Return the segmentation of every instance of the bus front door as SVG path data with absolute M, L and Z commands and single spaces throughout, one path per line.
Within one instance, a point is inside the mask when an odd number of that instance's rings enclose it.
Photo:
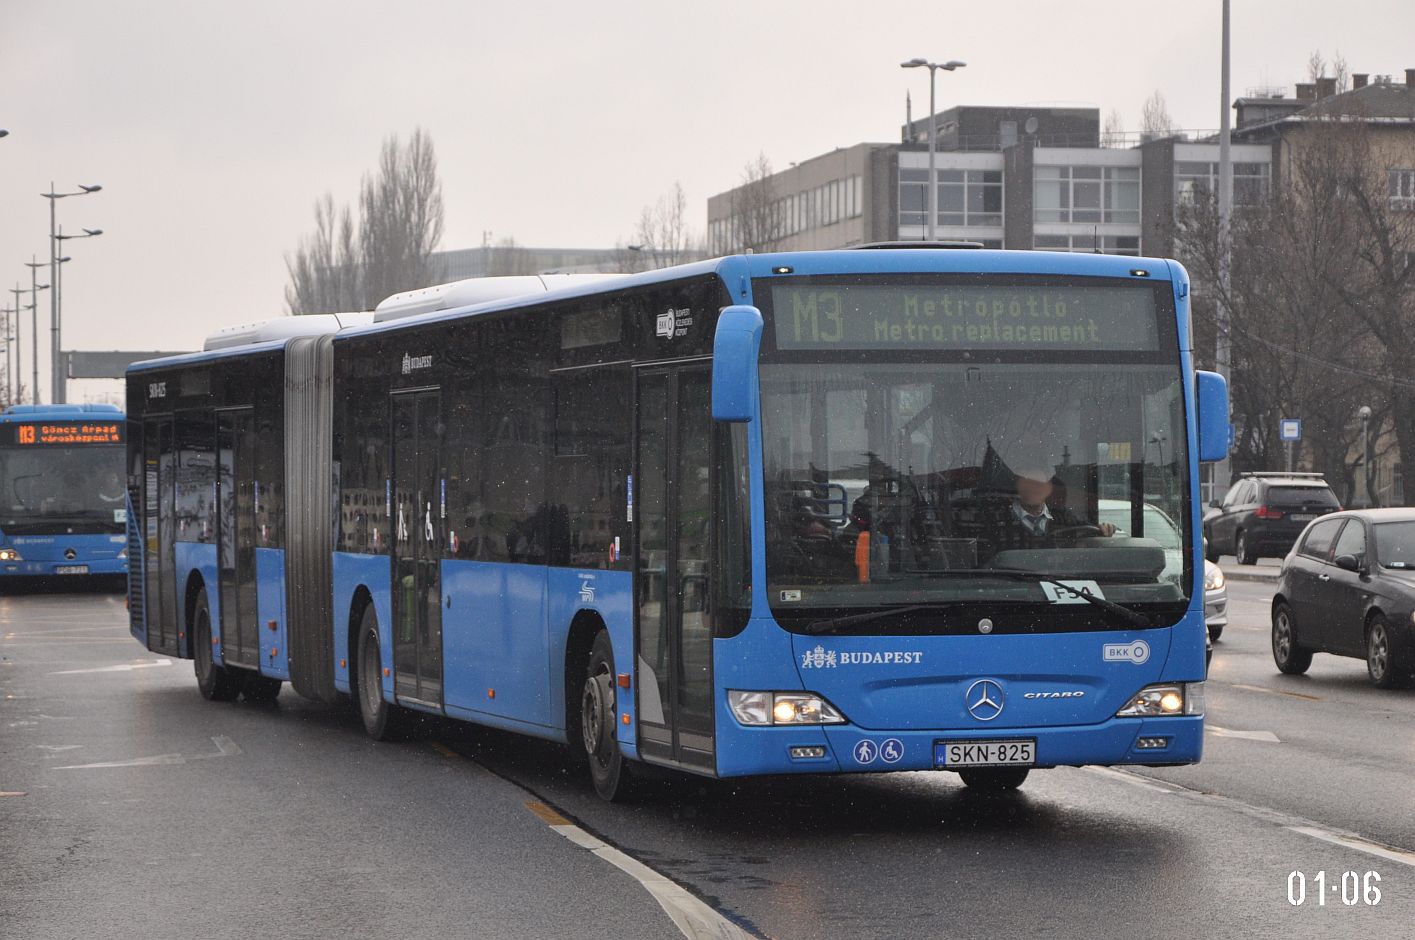
M 251 409 L 217 413 L 217 543 L 222 655 L 226 663 L 258 670 L 260 662 L 260 640 L 256 591 L 254 486 L 255 448 L 254 417 Z
M 394 538 L 391 543 L 394 682 L 396 698 L 427 707 L 442 708 L 442 631 L 439 566 L 442 549 L 445 512 L 440 458 L 442 435 L 439 393 L 436 389 L 393 394 L 392 407 Z
M 682 764 L 711 771 L 715 769 L 712 705 L 712 641 L 708 614 L 711 504 L 709 374 L 705 365 L 644 369 L 638 374 L 636 401 L 637 424 L 635 474 L 636 589 L 637 639 L 636 662 L 640 751 L 647 759 Z

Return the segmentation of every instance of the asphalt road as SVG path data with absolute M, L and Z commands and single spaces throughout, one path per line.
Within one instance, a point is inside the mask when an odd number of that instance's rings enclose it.
M 1162 770 L 1060 769 L 1035 773 L 1017 795 L 980 800 L 948 773 L 718 782 L 676 777 L 650 781 L 648 795 L 629 807 L 602 804 L 555 746 L 446 723 L 407 743 L 373 745 L 349 714 L 283 693 L 275 706 L 206 703 L 197 695 L 189 664 L 146 653 L 128 637 L 121 596 L 49 594 L 0 598 L 0 794 L 0 822 L 0 937 L 71 937 L 118 931 L 132 936 L 561 936 L 585 932 L 626 937 L 727 936 L 816 937 L 1409 936 L 1415 919 L 1415 693 L 1370 689 L 1361 661 L 1318 657 L 1306 678 L 1280 677 L 1267 650 L 1267 584 L 1233 581 L 1230 625 L 1216 649 L 1208 690 L 1210 730 L 1203 764 Z M 1294 871 L 1303 872 L 1305 903 L 1288 902 Z M 1355 880 L 1380 888 L 1379 904 L 1366 904 Z

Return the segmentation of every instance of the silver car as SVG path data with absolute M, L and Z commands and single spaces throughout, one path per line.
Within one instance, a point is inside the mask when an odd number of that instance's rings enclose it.
M 1228 621 L 1226 583 L 1223 572 L 1217 564 L 1205 560 L 1205 620 L 1210 639 L 1214 641 L 1218 640 Z
M 1161 576 L 1177 582 L 1181 576 L 1182 566 L 1181 537 L 1179 526 L 1159 507 L 1147 503 L 1144 508 L 1145 535 L 1159 543 L 1166 553 L 1166 565 Z M 1211 642 L 1217 641 L 1228 621 L 1225 577 L 1218 565 L 1206 560 L 1204 570 L 1205 620 Z M 1098 505 L 1100 521 L 1114 525 L 1118 533 L 1124 534 L 1130 521 L 1131 503 L 1122 500 L 1100 499 Z

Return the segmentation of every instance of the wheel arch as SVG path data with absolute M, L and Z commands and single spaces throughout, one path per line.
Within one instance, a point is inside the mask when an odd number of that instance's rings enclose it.
M 186 646 L 185 658 L 191 658 L 194 654 L 194 637 L 192 636 L 197 599 L 206 586 L 204 578 L 199 570 L 194 568 L 188 572 L 183 591 L 182 618 L 183 627 L 182 632 L 186 639 Z M 219 629 L 218 625 L 213 623 L 213 629 Z M 210 595 L 208 591 L 208 606 L 210 603 Z
M 355 679 L 357 675 L 359 651 L 358 634 L 364 613 L 373 603 L 372 593 L 365 584 L 360 584 L 355 588 L 350 601 L 345 635 L 347 642 L 347 656 L 349 663 L 350 688 L 355 690 Z
M 565 697 L 565 727 L 568 740 L 572 743 L 577 740 L 579 726 L 580 684 L 586 663 L 590 656 L 595 638 L 602 631 L 607 631 L 607 626 L 599 613 L 595 611 L 582 609 L 576 613 L 567 632 L 563 674 Z

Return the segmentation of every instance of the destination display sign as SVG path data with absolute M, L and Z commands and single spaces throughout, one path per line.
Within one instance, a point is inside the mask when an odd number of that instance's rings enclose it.
M 27 422 L 0 425 L 0 445 L 33 446 L 73 446 L 119 444 L 123 443 L 122 422 Z
M 1031 286 L 978 284 L 813 286 L 784 284 L 770 288 L 778 350 L 876 349 L 881 350 L 1155 351 L 1159 346 L 1155 290 L 1148 285 L 1081 286 L 1059 285 Z

